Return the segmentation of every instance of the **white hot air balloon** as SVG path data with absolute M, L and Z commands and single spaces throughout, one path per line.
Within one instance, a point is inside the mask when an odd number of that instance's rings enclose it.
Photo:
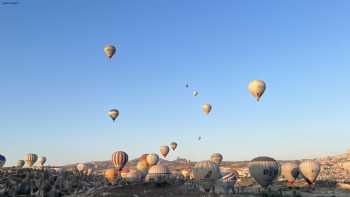
M 151 166 L 146 177 L 146 182 L 154 182 L 158 184 L 166 183 L 168 181 L 171 174 L 169 170 L 166 165 L 160 164 L 152 166 Z
M 286 162 L 281 165 L 281 173 L 284 178 L 286 178 L 289 184 L 293 184 L 298 176 L 299 174 L 299 167 L 297 163 L 295 162 Z
M 320 164 L 318 161 L 314 160 L 304 160 L 306 161 L 302 161 L 299 165 L 299 169 L 301 174 L 305 180 L 309 185 L 313 184 L 316 180 L 319 174 L 320 170 Z
M 248 86 L 248 89 L 252 96 L 256 97 L 256 99 L 258 102 L 264 93 L 266 88 L 266 85 L 264 81 L 260 80 L 254 80 L 250 82 Z
M 16 166 L 18 168 L 23 168 L 24 164 L 25 166 L 25 161 L 23 160 L 17 160 L 16 163 L 15 167 Z
M 256 181 L 259 184 L 263 187 L 266 187 L 272 183 L 274 179 L 278 177 L 279 171 L 279 165 L 277 161 L 276 162 L 273 158 L 262 156 L 264 157 L 258 157 L 252 160 L 249 164 L 249 171 L 251 175 Z
M 41 166 L 42 167 L 45 163 L 47 160 L 47 158 L 43 156 L 42 156 L 38 158 L 38 162 L 39 166 Z
M 159 156 L 157 154 L 153 153 L 152 154 L 148 154 L 146 158 L 146 160 L 149 166 L 152 166 L 157 164 L 159 160 Z
M 213 153 L 210 158 L 211 161 L 218 165 L 220 165 L 223 159 L 223 158 L 222 154 L 218 153 Z
M 193 91 L 193 96 L 195 96 L 195 97 L 199 95 L 199 92 L 197 91 Z

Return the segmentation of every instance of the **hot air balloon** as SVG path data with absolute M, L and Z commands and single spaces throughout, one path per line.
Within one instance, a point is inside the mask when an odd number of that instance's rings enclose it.
M 138 161 L 136 167 L 136 169 L 142 173 L 144 175 L 147 173 L 148 169 L 148 165 L 146 161 Z
M 264 81 L 260 80 L 254 80 L 250 82 L 248 86 L 248 89 L 252 96 L 256 97 L 256 99 L 258 102 L 264 93 L 266 88 L 266 85 Z
M 168 179 L 171 174 L 167 166 L 160 164 L 151 166 L 146 177 L 146 181 L 149 182 L 154 182 L 159 184 L 167 182 Z
M 193 177 L 206 192 L 209 192 L 211 188 L 214 188 L 216 180 L 221 176 L 219 167 L 214 163 L 210 161 L 202 161 L 197 163 L 196 163 L 194 167 L 192 169 L 192 175 Z
M 263 187 L 266 187 L 272 183 L 274 179 L 278 176 L 279 170 L 279 163 L 272 158 L 268 157 L 258 157 L 254 159 L 249 163 L 249 171 L 251 175 L 256 181 L 259 184 Z
M 281 167 L 281 172 L 282 176 L 286 178 L 289 184 L 293 184 L 298 176 L 299 174 L 299 167 L 297 163 L 295 162 L 285 162 L 287 163 L 283 163 Z
M 120 170 L 125 166 L 128 161 L 128 157 L 127 153 L 126 153 L 122 151 L 117 151 L 112 154 L 112 161 L 115 167 L 119 170 Z
M 128 168 L 122 168 L 124 169 L 120 170 L 120 176 L 125 179 L 127 175 L 130 171 Z
M 230 170 L 224 173 L 223 174 L 222 172 L 223 176 L 221 179 L 223 183 L 224 191 L 227 195 L 231 189 L 233 193 L 235 193 L 234 186 L 237 181 L 239 177 L 238 171 L 231 169 Z
M 79 165 L 78 163 L 76 167 L 78 171 L 78 172 L 83 173 L 84 169 L 85 171 L 87 167 L 86 166 L 84 163 L 79 163 Z
M 213 153 L 210 158 L 211 161 L 218 165 L 220 165 L 223 159 L 223 156 L 219 153 Z
M 189 179 L 190 178 L 191 170 L 192 169 L 189 168 L 181 170 L 181 172 L 182 176 L 186 179 Z
M 40 158 L 39 156 L 38 162 L 39 166 L 43 166 L 44 164 L 47 160 L 47 158 L 43 156 L 41 156 Z
M 6 162 L 6 160 L 5 156 L 4 156 L 0 154 L 0 168 L 2 168 Z
M 38 158 L 38 156 L 37 155 L 32 153 L 28 153 L 25 157 L 24 159 L 26 162 L 28 166 L 29 167 L 31 168 L 37 160 Z
M 109 181 L 108 182 L 112 184 L 118 176 L 118 171 L 114 168 L 109 168 L 111 169 L 107 169 L 104 173 L 105 178 Z
M 349 173 L 350 171 L 350 160 L 346 161 L 345 161 L 341 163 L 341 167 L 347 172 Z
M 108 45 L 104 47 L 104 52 L 109 59 L 111 59 L 114 55 L 116 51 L 116 47 L 112 45 Z
M 193 96 L 198 96 L 199 92 L 197 91 L 193 91 Z
M 189 88 L 189 84 L 186 84 L 185 87 L 188 88 Z
M 157 164 L 159 160 L 159 156 L 157 154 L 153 153 L 151 154 L 149 154 L 146 159 L 149 166 L 152 166 Z
M 202 138 L 200 135 L 198 138 L 198 140 L 199 142 Z
M 113 121 L 117 120 L 116 119 L 119 115 L 119 111 L 116 109 L 111 109 L 108 113 L 108 114 Z
M 170 147 L 171 147 L 174 152 L 177 147 L 177 143 L 176 142 L 172 142 L 170 145 Z
M 206 115 L 207 115 L 211 112 L 212 108 L 213 107 L 209 104 L 204 104 L 202 107 L 202 109 L 205 114 Z
M 167 146 L 161 146 L 160 148 L 160 152 L 163 157 L 165 158 L 169 152 L 169 147 Z
M 94 169 L 90 168 L 87 170 L 87 174 L 85 175 L 90 176 L 93 174 L 93 170 Z
M 21 168 L 25 165 L 25 161 L 23 160 L 17 160 L 16 162 L 16 166 L 17 168 Z
M 318 161 L 312 160 L 304 160 L 306 161 L 302 161 L 299 165 L 299 169 L 301 174 L 305 180 L 309 185 L 313 184 L 316 180 L 319 174 L 320 170 L 320 164 Z
M 141 181 L 142 176 L 140 172 L 135 170 L 130 170 L 123 178 L 129 183 L 137 183 Z
M 150 154 L 145 154 L 147 153 L 143 154 L 138 158 L 138 161 L 143 161 L 147 162 L 147 156 Z

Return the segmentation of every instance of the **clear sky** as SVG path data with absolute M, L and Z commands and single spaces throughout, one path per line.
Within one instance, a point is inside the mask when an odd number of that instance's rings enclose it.
M 58 1 L 36 0 L 21 0 L 19 5 L 0 5 L 0 154 L 6 155 L 9 166 L 29 152 L 47 156 L 49 164 L 62 164 L 75 162 L 110 159 L 112 151 L 125 150 L 131 159 L 145 152 L 159 152 L 159 146 L 175 141 L 179 143 L 177 151 L 170 153 L 169 158 L 173 159 L 179 156 L 194 160 L 207 160 L 212 152 L 221 152 L 226 160 L 249 160 L 256 156 L 265 155 L 280 159 L 297 159 L 315 157 L 345 152 L 350 147 L 349 106 L 350 88 L 350 1 L 288 0 L 284 1 L 276 0 L 267 1 L 225 0 L 220 1 L 156 0 L 139 1 L 133 0 L 62 0 Z M 268 88 L 259 104 L 254 99 L 247 91 L 247 84 L 254 79 L 264 79 Z M 110 43 L 117 46 L 118 53 L 110 62 L 104 55 L 103 46 Z M 115 125 L 106 114 L 112 108 L 120 109 L 120 115 Z M 201 105 L 208 102 L 213 105 L 212 113 L 207 117 L 201 112 Z M 191 96 L 194 89 L 199 91 L 199 97 Z M 188 89 L 184 88 L 187 81 L 192 86 Z M 196 140 L 198 136 L 204 136 L 201 141 Z

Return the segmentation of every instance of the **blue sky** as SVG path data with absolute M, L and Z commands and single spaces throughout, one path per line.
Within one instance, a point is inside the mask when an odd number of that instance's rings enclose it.
M 146 152 L 159 152 L 159 146 L 175 141 L 179 143 L 178 150 L 170 153 L 169 160 L 179 156 L 194 160 L 207 160 L 212 152 L 221 152 L 226 160 L 249 160 L 256 156 L 267 155 L 279 159 L 301 159 L 345 152 L 350 145 L 349 121 L 350 25 L 350 1 L 263 1 L 225 0 L 218 2 L 211 1 L 161 0 L 137 1 L 107 0 L 103 1 L 67 0 L 55 1 L 35 0 L 23 1 L 18 5 L 0 5 L 0 134 L 1 138 L 0 153 L 6 156 L 10 166 L 18 159 L 22 159 L 25 153 L 32 152 L 47 156 L 49 164 L 61 164 L 73 162 L 110 159 L 114 150 L 125 150 L 132 159 Z M 267 90 L 260 103 L 256 103 L 246 90 L 247 84 L 254 79 L 264 79 L 267 84 Z M 110 61 L 103 55 L 103 46 L 110 43 L 117 46 L 118 54 Z M 118 108 L 121 114 L 115 126 L 106 114 L 110 108 Z M 213 105 L 213 112 L 207 117 L 202 114 L 201 105 L 208 102 Z M 200 96 L 192 97 L 192 89 L 199 90 Z M 188 90 L 184 86 L 187 81 L 191 86 Z M 196 140 L 199 135 L 204 136 L 202 141 Z

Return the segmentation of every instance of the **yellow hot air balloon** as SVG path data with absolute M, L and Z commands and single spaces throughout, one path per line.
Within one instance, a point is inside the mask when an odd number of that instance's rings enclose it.
M 159 160 L 159 156 L 157 154 L 153 153 L 152 154 L 148 154 L 146 159 L 149 166 L 152 166 L 157 164 Z
M 295 162 L 285 162 L 287 163 L 283 163 L 281 167 L 281 175 L 286 178 L 289 184 L 293 184 L 295 181 L 299 174 L 299 167 L 297 163 Z
M 164 158 L 168 155 L 169 151 L 169 147 L 167 146 L 161 146 L 160 148 L 160 152 L 161 154 Z
M 23 168 L 24 164 L 25 166 L 25 161 L 23 160 L 17 160 L 16 163 L 16 167 L 19 168 Z
M 138 161 L 136 167 L 137 170 L 141 172 L 141 173 L 145 175 L 147 173 L 148 169 L 148 165 L 146 161 Z
M 116 47 L 112 45 L 108 45 L 104 47 L 104 52 L 109 59 L 111 59 L 114 55 L 116 52 Z
M 266 187 L 272 183 L 274 179 L 278 177 L 279 171 L 279 165 L 277 161 L 272 158 L 263 156 L 264 157 L 258 157 L 252 160 L 249 164 L 249 171 L 251 175 L 256 181 L 259 184 L 263 187 Z
M 111 109 L 108 113 L 109 116 L 114 122 L 116 119 L 119 115 L 119 110 L 115 109 Z
M 105 178 L 109 181 L 108 182 L 112 184 L 118 176 L 118 172 L 115 168 L 112 168 L 105 170 L 104 174 Z
M 26 162 L 28 166 L 29 167 L 31 168 L 36 161 L 37 161 L 38 157 L 37 155 L 32 153 L 28 153 L 25 157 L 24 159 Z
M 301 174 L 307 183 L 311 185 L 312 184 L 315 182 L 319 174 L 320 170 L 320 164 L 318 161 L 312 160 L 304 160 L 306 161 L 302 161 L 299 165 L 299 169 Z
M 223 159 L 223 158 L 222 154 L 218 153 L 213 153 L 211 156 L 210 160 L 215 163 L 215 164 L 220 165 Z
M 252 96 L 256 97 L 256 99 L 258 102 L 264 93 L 266 88 L 266 85 L 264 81 L 260 80 L 254 80 L 250 82 L 248 86 L 248 89 Z
M 205 114 L 207 115 L 211 112 L 212 108 L 213 107 L 209 104 L 204 104 L 203 106 L 202 104 L 202 109 Z

